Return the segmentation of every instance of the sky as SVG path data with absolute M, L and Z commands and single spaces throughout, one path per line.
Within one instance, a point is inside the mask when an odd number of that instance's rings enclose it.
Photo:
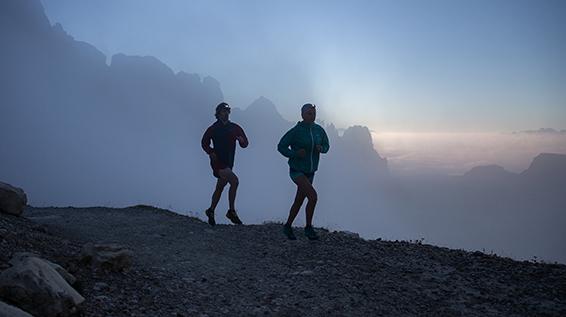
M 473 133 L 508 132 L 544 128 L 566 129 L 566 51 L 566 1 L 525 1 L 521 0 L 465 1 L 432 0 L 428 1 L 199 1 L 170 0 L 162 1 L 111 0 L 42 0 L 51 23 L 60 23 L 75 39 L 91 43 L 109 57 L 117 53 L 155 56 L 174 70 L 211 76 L 219 80 L 227 103 L 243 109 L 261 95 L 271 99 L 285 118 L 292 121 L 299 120 L 299 107 L 307 101 L 318 105 L 319 118 L 343 128 L 356 124 L 366 125 L 376 133 Z

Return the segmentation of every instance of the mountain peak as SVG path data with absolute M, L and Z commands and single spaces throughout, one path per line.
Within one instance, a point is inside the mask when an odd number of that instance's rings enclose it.
M 476 178 L 487 179 L 485 178 L 491 179 L 495 178 L 508 177 L 514 174 L 506 170 L 501 166 L 493 164 L 494 165 L 488 165 L 476 166 L 474 167 L 464 174 L 464 177 L 469 178 Z
M 270 100 L 264 96 L 260 96 L 260 97 L 253 101 L 245 110 L 245 112 L 254 116 L 259 116 L 263 118 L 275 118 L 278 120 L 284 120 L 278 111 L 274 103 Z
M 260 96 L 260 97 L 253 101 L 246 109 L 246 111 L 257 111 L 260 109 L 263 111 L 277 112 L 276 106 L 275 105 L 272 101 L 267 98 L 263 96 Z
M 373 143 L 369 129 L 364 126 L 356 125 L 347 128 L 344 132 L 343 137 L 344 140 L 355 144 L 359 144 L 364 147 L 373 148 Z
M 566 154 L 552 153 L 542 153 L 534 158 L 528 169 L 521 174 L 528 177 L 545 178 L 560 179 L 566 181 Z

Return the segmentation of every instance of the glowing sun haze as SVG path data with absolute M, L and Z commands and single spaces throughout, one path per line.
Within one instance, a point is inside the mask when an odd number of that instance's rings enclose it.
M 512 172 L 519 173 L 528 168 L 534 157 L 541 153 L 561 153 L 566 154 L 566 132 L 545 132 L 495 133 L 491 132 L 477 133 L 372 133 L 376 150 L 389 159 L 389 166 L 394 173 L 407 175 L 422 174 L 442 174 L 461 175 L 476 166 L 485 165 L 499 165 Z

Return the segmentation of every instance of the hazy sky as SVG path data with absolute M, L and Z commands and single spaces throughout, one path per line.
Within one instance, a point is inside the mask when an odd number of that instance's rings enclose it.
M 299 106 L 306 101 L 318 103 L 321 117 L 342 127 L 361 123 L 378 132 L 467 132 L 512 131 L 550 127 L 566 130 L 566 1 L 491 0 L 487 1 L 225 1 L 204 0 L 200 1 L 171 0 L 163 1 L 111 0 L 42 0 L 52 23 L 60 22 L 76 39 L 91 43 L 109 56 L 116 53 L 156 56 L 175 70 L 211 75 L 220 81 L 226 100 L 234 106 L 245 107 L 261 95 L 273 100 L 286 119 L 297 120 Z

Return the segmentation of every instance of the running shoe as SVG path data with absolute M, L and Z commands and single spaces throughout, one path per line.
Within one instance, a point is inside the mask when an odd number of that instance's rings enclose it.
M 316 232 L 312 226 L 306 226 L 304 230 L 305 234 L 306 237 L 310 240 L 318 240 L 319 238 L 318 234 Z
M 295 235 L 294 234 L 292 227 L 287 225 L 284 225 L 283 229 L 283 233 L 286 235 L 289 240 L 295 240 L 297 239 Z
M 210 208 L 206 210 L 205 213 L 208 218 L 208 221 L 209 225 L 213 226 L 217 225 L 216 224 L 214 216 L 214 210 L 211 210 Z
M 243 224 L 242 223 L 237 214 L 235 210 L 228 210 L 227 214 L 226 212 L 226 217 L 234 224 L 239 225 Z

